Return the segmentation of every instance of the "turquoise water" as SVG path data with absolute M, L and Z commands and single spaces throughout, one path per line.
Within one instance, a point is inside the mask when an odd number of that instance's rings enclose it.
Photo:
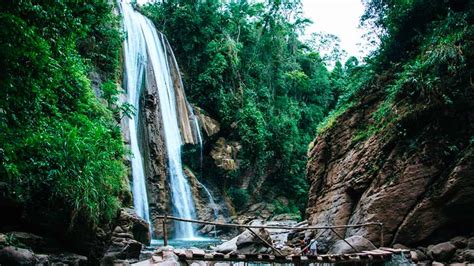
M 211 238 L 192 238 L 190 239 L 172 239 L 168 240 L 168 244 L 169 246 L 173 246 L 175 248 L 193 248 L 191 247 L 202 249 L 210 249 L 211 246 L 215 246 L 220 244 L 223 242 L 219 239 Z M 161 239 L 153 239 L 150 244 L 149 248 L 155 249 L 159 247 L 163 246 L 163 240 Z

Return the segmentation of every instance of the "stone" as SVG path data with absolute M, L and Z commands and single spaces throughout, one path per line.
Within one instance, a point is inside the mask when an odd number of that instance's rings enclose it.
M 105 264 L 110 264 L 117 260 L 138 260 L 140 256 L 143 244 L 148 245 L 151 239 L 150 235 L 149 226 L 147 222 L 136 215 L 135 211 L 132 209 L 123 208 L 120 212 L 117 223 L 112 233 L 111 242 L 101 262 Z
M 474 237 L 470 237 L 468 240 L 467 248 L 472 249 L 474 249 Z
M 214 119 L 207 115 L 205 115 L 202 109 L 197 107 L 194 107 L 196 117 L 198 118 L 199 123 L 208 137 L 212 136 L 216 134 L 220 131 L 220 125 L 218 121 Z
M 332 247 L 330 249 L 328 253 L 333 254 L 346 254 L 359 252 L 364 251 L 368 251 L 376 249 L 376 248 L 373 244 L 373 243 L 363 237 L 359 236 L 353 236 L 349 237 L 344 240 L 340 240 L 336 241 Z M 352 245 L 356 250 L 355 250 L 350 246 L 346 243 L 346 241 Z
M 229 171 L 233 171 L 239 168 L 239 163 L 236 156 L 242 147 L 238 142 L 232 141 L 228 141 L 222 137 L 217 140 L 212 149 L 210 153 L 211 156 L 214 160 L 216 166 L 224 170 Z
M 58 265 L 56 264 L 62 265 L 60 264 L 65 265 L 78 266 L 87 265 L 88 261 L 87 257 L 85 256 L 80 255 L 72 253 L 62 253 L 58 254 L 50 255 L 48 259 L 51 264 L 54 265 Z
M 459 236 L 452 238 L 449 242 L 451 243 L 458 248 L 466 248 L 468 244 L 468 239 L 466 237 Z
M 6 246 L 7 244 L 7 236 L 5 234 L 1 233 L 0 234 L 0 247 L 2 246 Z
M 37 258 L 37 262 L 35 262 L 39 265 L 44 264 L 42 265 L 47 265 L 51 264 L 49 262 L 49 255 L 45 254 L 35 254 L 36 258 Z
M 474 249 L 467 249 L 463 251 L 462 252 L 462 258 L 466 261 L 470 263 L 474 263 Z
M 236 236 L 230 240 L 223 243 L 217 246 L 212 248 L 215 252 L 222 253 L 228 253 L 237 251 L 237 247 L 236 243 L 239 236 Z
M 433 246 L 430 248 L 428 248 L 428 255 L 433 259 L 439 261 L 447 262 L 451 260 L 456 251 L 456 246 L 455 246 L 449 242 L 444 242 Z
M 457 249 L 454 254 L 452 258 L 451 257 L 451 262 L 464 262 L 464 260 L 462 252 L 464 250 L 460 249 Z
M 33 265 L 37 262 L 37 258 L 35 256 L 33 252 L 27 249 L 14 247 L 12 246 L 8 246 L 3 248 L 0 250 L 0 265 Z
M 398 249 L 404 249 L 408 250 L 409 248 L 407 246 L 400 244 L 395 244 L 394 243 L 393 248 Z
M 410 251 L 411 260 L 414 262 L 416 262 L 420 261 L 420 260 L 416 251 Z
M 282 214 L 276 215 L 271 218 L 271 221 L 297 221 L 300 217 L 299 215 L 292 213 L 286 213 Z
M 248 230 L 246 230 L 240 234 L 232 239 L 219 245 L 213 249 L 215 252 L 222 253 L 239 252 L 237 253 L 253 254 L 270 252 L 272 248 L 270 248 L 257 237 Z M 262 228 L 261 230 L 256 229 L 252 229 L 256 233 L 262 238 L 269 243 L 273 243 L 270 232 Z
M 149 245 L 151 240 L 151 236 L 150 232 L 149 225 L 146 221 L 138 216 L 133 209 L 125 208 L 121 210 L 118 223 L 119 224 L 118 228 L 114 227 L 119 230 L 117 231 L 114 230 L 113 235 L 114 237 L 128 238 L 132 237 L 136 240 L 144 244 L 145 245 Z
M 140 257 L 140 253 L 142 249 L 142 244 L 135 240 L 131 239 L 127 239 L 120 242 L 113 242 L 109 247 L 103 258 L 103 262 L 107 264 L 119 259 L 123 260 L 128 259 L 137 259 Z
M 29 247 L 30 248 L 36 252 L 40 251 L 44 251 L 47 246 L 51 247 L 51 246 L 55 244 L 50 242 L 52 242 L 51 240 L 47 240 L 44 238 L 35 234 L 26 232 L 15 232 L 17 231 L 9 233 L 14 239 L 25 246 Z
M 414 251 L 416 254 L 416 258 L 417 256 L 418 261 L 424 261 L 428 259 L 427 255 L 426 254 L 423 250 L 417 249 Z

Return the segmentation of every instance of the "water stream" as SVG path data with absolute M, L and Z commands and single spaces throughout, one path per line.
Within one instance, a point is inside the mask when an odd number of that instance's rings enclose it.
M 124 43 L 124 49 L 125 77 L 124 85 L 127 92 L 127 102 L 132 105 L 136 111 L 134 115 L 129 120 L 130 146 L 132 154 L 131 158 L 132 178 L 133 176 L 132 188 L 134 207 L 137 214 L 148 222 L 152 228 L 149 216 L 149 208 L 146 190 L 143 160 L 139 147 L 138 130 L 139 125 L 138 121 L 139 117 L 139 100 L 144 79 L 147 56 L 144 37 L 141 31 L 139 24 L 135 22 L 136 17 L 132 8 L 127 4 L 121 4 L 121 11 L 123 15 L 123 22 L 124 28 L 127 33 L 127 37 Z
M 143 86 L 143 79 L 147 65 L 151 65 L 158 91 L 160 108 L 162 117 L 164 140 L 168 158 L 168 170 L 171 194 L 171 200 L 173 207 L 173 215 L 189 219 L 195 219 L 196 213 L 190 187 L 187 179 L 184 174 L 181 159 L 182 136 L 178 124 L 178 117 L 176 107 L 175 89 L 170 68 L 169 55 L 166 49 L 167 42 L 163 34 L 159 33 L 151 21 L 136 11 L 128 3 L 121 3 L 121 8 L 124 19 L 124 26 L 127 36 L 125 43 L 124 52 L 126 86 L 130 103 L 139 111 L 139 96 Z M 145 177 L 143 171 L 143 164 L 138 144 L 137 124 L 138 112 L 130 121 L 130 139 L 133 156 L 132 163 L 134 206 L 140 216 L 150 222 L 148 211 L 148 205 L 145 186 Z M 177 223 L 175 225 L 175 237 L 182 239 L 192 239 L 196 236 L 192 223 Z

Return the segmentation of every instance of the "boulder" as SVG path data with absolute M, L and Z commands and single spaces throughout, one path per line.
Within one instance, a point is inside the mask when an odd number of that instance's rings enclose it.
M 27 249 L 19 248 L 11 246 L 3 247 L 0 251 L 0 265 L 33 265 L 37 262 L 37 258 L 35 256 L 33 252 Z
M 474 249 L 474 237 L 470 237 L 468 240 L 467 248 L 472 249 Z
M 336 241 L 330 249 L 328 253 L 333 254 L 345 254 L 359 252 L 364 251 L 368 251 L 376 249 L 376 248 L 372 242 L 363 237 L 359 236 L 352 236 L 350 237 L 345 239 L 345 241 L 343 240 Z M 349 245 L 345 242 L 347 241 L 350 245 Z M 352 249 L 353 246 L 356 250 Z
M 8 234 L 14 239 L 25 246 L 29 247 L 30 248 L 36 252 L 40 251 L 44 251 L 47 245 L 47 244 L 51 244 L 49 246 L 53 243 L 47 243 L 52 241 L 47 241 L 42 237 L 31 233 L 23 232 L 12 232 Z
M 121 210 L 120 215 L 118 221 L 118 226 L 114 230 L 113 234 L 121 233 L 123 232 L 127 232 L 132 234 L 134 239 L 144 244 L 145 245 L 149 245 L 151 240 L 151 236 L 150 232 L 149 225 L 146 221 L 138 216 L 133 209 L 126 208 Z
M 104 264 L 110 264 L 117 260 L 134 259 L 138 259 L 142 248 L 142 244 L 134 239 L 114 239 L 111 245 L 105 254 L 103 260 Z
M 451 243 L 458 248 L 463 248 L 467 247 L 468 243 L 468 239 L 465 237 L 459 236 L 452 238 L 449 242 Z
M 300 218 L 301 218 L 298 214 L 290 213 L 283 213 L 285 214 L 280 214 L 276 215 L 271 218 L 271 221 L 285 221 L 283 222 L 290 221 L 296 221 Z M 295 223 L 296 225 L 296 222 Z
M 455 246 L 449 242 L 445 242 L 432 246 L 428 247 L 428 255 L 433 259 L 438 261 L 442 261 L 446 262 L 451 260 L 456 251 L 456 246 Z
M 269 252 L 270 248 L 264 243 L 263 243 L 261 239 L 256 236 L 248 230 L 247 230 L 238 236 L 236 243 L 237 248 L 237 252 L 242 253 L 248 253 L 252 254 L 261 253 L 265 253 Z M 272 244 L 272 240 L 268 231 L 262 228 L 258 230 L 254 229 L 251 229 L 268 243 Z
M 63 265 L 78 266 L 87 265 L 88 261 L 87 257 L 80 255 L 72 253 L 62 253 L 58 254 L 50 255 L 48 258 L 49 263 L 53 265 Z
M 271 249 L 257 237 L 252 234 L 249 230 L 244 231 L 244 232 L 230 240 L 221 244 L 213 249 L 214 251 L 222 253 L 228 253 L 233 252 L 254 254 L 259 253 L 265 253 L 270 251 Z M 264 239 L 269 243 L 273 242 L 269 232 L 264 229 L 257 230 L 253 229 L 258 235 Z
M 394 243 L 393 248 L 398 249 L 404 249 L 408 250 L 409 248 L 406 246 L 402 244 L 395 244 Z
M 106 264 L 111 264 L 117 260 L 128 260 L 130 259 L 135 260 L 139 258 L 143 246 L 142 244 L 148 245 L 151 240 L 148 223 L 136 215 L 133 209 L 121 209 L 117 224 L 112 233 L 111 242 L 103 258 L 102 262 Z
M 234 141 L 228 141 L 222 137 L 218 139 L 210 153 L 211 156 L 214 160 L 216 166 L 224 170 L 228 171 L 232 171 L 238 169 L 239 165 L 237 158 L 238 153 L 241 148 L 240 144 Z
M 417 249 L 414 252 L 416 253 L 416 257 L 420 262 L 423 261 L 427 260 L 428 258 L 426 254 L 423 250 Z
M 4 234 L 0 233 L 0 247 L 6 246 L 7 244 L 7 236 Z
M 220 125 L 218 121 L 214 119 L 209 116 L 205 115 L 201 108 L 195 107 L 194 108 L 195 114 L 197 118 L 200 123 L 199 123 L 202 127 L 207 136 L 211 136 L 217 134 L 220 130 Z
M 467 249 L 463 251 L 462 252 L 462 259 L 463 257 L 464 261 L 466 261 L 470 263 L 474 263 L 474 249 Z
M 236 243 L 239 236 L 236 236 L 230 240 L 223 243 L 213 248 L 213 250 L 219 253 L 227 253 L 234 252 L 237 250 L 237 246 Z

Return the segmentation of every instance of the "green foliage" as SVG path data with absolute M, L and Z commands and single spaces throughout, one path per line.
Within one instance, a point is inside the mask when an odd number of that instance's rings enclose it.
M 0 77 L 0 148 L 3 154 L 0 169 L 0 180 L 8 185 L 9 197 L 26 208 L 33 209 L 47 213 L 54 212 L 70 218 L 63 225 L 72 226 L 80 216 L 93 225 L 109 221 L 115 215 L 120 204 L 119 197 L 124 188 L 125 167 L 123 163 L 124 149 L 120 131 L 111 111 L 99 101 L 93 93 L 87 72 L 98 69 L 108 80 L 115 80 L 117 76 L 120 39 L 116 17 L 112 14 L 112 7 L 104 1 L 94 1 L 87 4 L 72 2 L 3 1 L 0 5 L 0 21 L 2 25 L 0 29 L 0 63 L 3 67 Z M 111 107 L 116 101 L 117 95 L 114 82 L 110 81 L 102 85 L 102 94 Z
M 274 210 L 273 214 L 277 215 L 280 214 L 290 213 L 299 214 L 299 211 L 295 203 L 291 201 L 286 204 L 281 201 L 277 199 L 275 199 L 272 203 L 273 207 L 274 205 Z
M 241 209 L 245 207 L 248 203 L 248 201 L 250 197 L 246 189 L 231 187 L 227 192 L 227 193 L 231 200 L 233 204 L 237 209 Z
M 337 120 L 337 118 L 347 111 L 348 109 L 354 105 L 354 104 L 355 103 L 351 102 L 349 103 L 341 106 L 337 108 L 330 112 L 328 116 L 318 125 L 317 131 L 318 135 L 323 133 L 334 126 Z
M 274 194 L 286 195 L 296 203 L 300 211 L 304 212 L 308 187 L 305 176 L 306 152 L 307 146 L 316 133 L 316 126 L 336 104 L 336 94 L 333 90 L 329 72 L 315 47 L 322 41 L 316 38 L 311 45 L 305 45 L 298 40 L 298 35 L 309 22 L 301 16 L 301 5 L 299 1 L 281 1 L 262 3 L 243 1 L 232 1 L 227 4 L 217 1 L 180 1 L 174 0 L 145 6 L 142 10 L 168 37 L 183 71 L 187 95 L 193 103 L 204 109 L 221 122 L 221 135 L 229 140 L 238 141 L 242 146 L 239 155 L 240 169 L 234 173 L 208 172 L 203 176 L 214 176 L 220 180 L 224 177 L 229 194 L 237 193 L 235 189 L 242 186 L 242 177 L 250 175 L 252 180 L 248 190 L 253 199 L 262 199 L 271 202 Z M 332 40 L 336 46 L 338 40 Z M 237 202 L 238 207 L 245 206 Z M 262 186 L 261 179 L 266 179 Z
M 468 94 L 469 86 L 464 85 L 471 83 L 471 74 L 469 70 L 467 57 L 469 57 L 473 47 L 471 39 L 474 34 L 474 27 L 468 23 L 471 13 L 460 10 L 454 12 L 449 9 L 449 5 L 438 5 L 439 18 L 428 21 L 423 20 L 425 24 L 423 34 L 413 36 L 405 42 L 416 43 L 416 53 L 409 57 L 405 57 L 397 66 L 397 72 L 391 82 L 386 87 L 386 98 L 372 115 L 373 123 L 360 130 L 354 138 L 357 142 L 377 133 L 398 120 L 400 116 L 394 109 L 399 102 L 405 101 L 413 105 L 411 109 L 428 104 L 437 105 L 439 109 L 443 106 L 454 106 L 456 99 L 463 101 L 462 96 Z M 407 38 L 398 35 L 403 35 L 407 33 L 395 31 L 385 42 L 390 43 L 390 39 Z M 423 1 L 414 1 L 409 9 L 417 7 Z M 385 58 L 380 55 L 377 60 L 381 61 Z M 405 23 L 404 20 L 396 23 Z M 396 24 L 391 24 L 393 28 Z

